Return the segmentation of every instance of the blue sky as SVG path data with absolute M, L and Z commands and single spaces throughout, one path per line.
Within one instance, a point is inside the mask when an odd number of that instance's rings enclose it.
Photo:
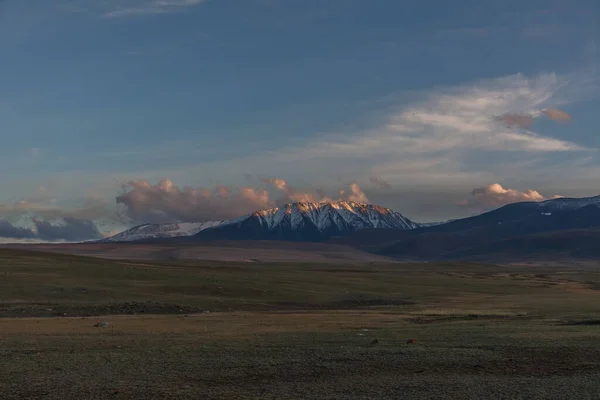
M 29 224 L 32 216 L 52 221 L 67 217 L 94 221 L 101 233 L 140 222 L 143 215 L 173 216 L 172 207 L 197 208 L 186 219 L 209 219 L 271 205 L 322 189 L 333 198 L 356 182 L 369 201 L 393 208 L 416 220 L 428 221 L 463 216 L 511 201 L 543 198 L 600 194 L 597 73 L 600 6 L 597 1 L 524 1 L 270 0 L 83 0 L 27 1 L 5 0 L 0 5 L 0 132 L 4 139 L 0 151 L 0 211 L 0 217 L 15 225 Z M 512 126 L 506 116 L 530 116 L 533 122 Z M 570 120 L 548 117 L 547 109 L 568 113 Z M 269 194 L 248 202 L 247 189 Z M 286 189 L 268 182 L 269 178 L 286 179 Z M 475 188 L 487 188 L 483 197 L 471 194 Z M 160 186 L 158 181 L 167 178 L 171 184 Z M 116 197 L 131 194 L 117 205 Z M 230 186 L 218 196 L 220 185 Z

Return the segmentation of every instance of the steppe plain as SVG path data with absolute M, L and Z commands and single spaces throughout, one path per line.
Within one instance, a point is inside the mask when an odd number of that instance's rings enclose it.
M 81 247 L 67 252 L 87 255 L 59 254 L 55 248 L 0 248 L 0 398 L 6 399 L 374 399 L 600 399 L 600 276 L 595 263 L 506 265 L 470 263 L 403 263 L 364 254 L 313 247 L 274 250 L 267 247 L 252 254 L 238 250 L 244 246 L 231 244 L 229 255 L 213 261 L 207 249 L 201 259 L 167 249 L 157 258 L 157 249 Z M 227 254 L 226 247 L 213 248 L 213 254 Z

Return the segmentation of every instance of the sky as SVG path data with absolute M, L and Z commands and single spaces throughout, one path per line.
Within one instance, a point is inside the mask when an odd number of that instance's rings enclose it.
M 514 201 L 539 201 L 559 196 L 574 197 L 600 195 L 598 44 L 600 37 L 600 4 L 595 0 L 535 0 L 523 1 L 459 0 L 452 2 L 423 0 L 89 0 L 0 0 L 0 170 L 0 241 L 31 240 L 79 240 L 101 237 L 141 223 L 196 221 L 226 219 L 292 201 L 350 200 L 380 204 L 421 223 L 470 216 Z

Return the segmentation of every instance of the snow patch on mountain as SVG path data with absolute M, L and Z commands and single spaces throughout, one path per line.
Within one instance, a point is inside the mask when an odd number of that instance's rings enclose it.
M 153 224 L 148 224 L 140 225 L 124 231 L 113 236 L 99 240 L 98 242 L 124 242 L 160 238 L 165 238 L 191 236 L 196 234 L 203 230 L 221 225 L 227 221 L 207 221 L 209 222 L 185 223 Z
M 548 200 L 538 203 L 541 208 L 558 210 L 575 209 L 593 205 L 600 207 L 600 196 L 593 196 L 595 197 L 579 198 L 560 198 Z
M 422 222 L 418 223 L 419 227 L 424 227 L 422 228 L 436 226 L 441 225 L 452 222 L 458 220 L 456 219 L 449 219 L 451 220 L 432 222 Z

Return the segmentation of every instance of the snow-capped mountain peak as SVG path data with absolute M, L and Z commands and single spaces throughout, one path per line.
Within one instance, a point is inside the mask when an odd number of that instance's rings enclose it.
M 100 242 L 124 242 L 153 239 L 161 239 L 190 236 L 200 239 L 248 240 L 246 239 L 262 240 L 275 239 L 280 240 L 323 241 L 335 236 L 344 236 L 363 229 L 372 228 L 385 228 L 405 230 L 417 228 L 421 225 L 390 209 L 375 205 L 346 201 L 313 203 L 307 202 L 290 203 L 279 207 L 257 211 L 229 221 L 215 221 L 196 223 L 152 224 L 141 225 L 104 239 Z
M 412 229 L 421 226 L 401 214 L 380 206 L 349 201 L 330 202 L 309 203 L 305 202 L 290 203 L 279 207 L 257 211 L 226 223 L 216 228 L 202 232 L 197 236 L 204 237 L 215 237 L 242 238 L 246 236 L 256 239 L 313 240 L 324 240 L 333 236 L 343 236 L 362 229 L 373 228 Z

